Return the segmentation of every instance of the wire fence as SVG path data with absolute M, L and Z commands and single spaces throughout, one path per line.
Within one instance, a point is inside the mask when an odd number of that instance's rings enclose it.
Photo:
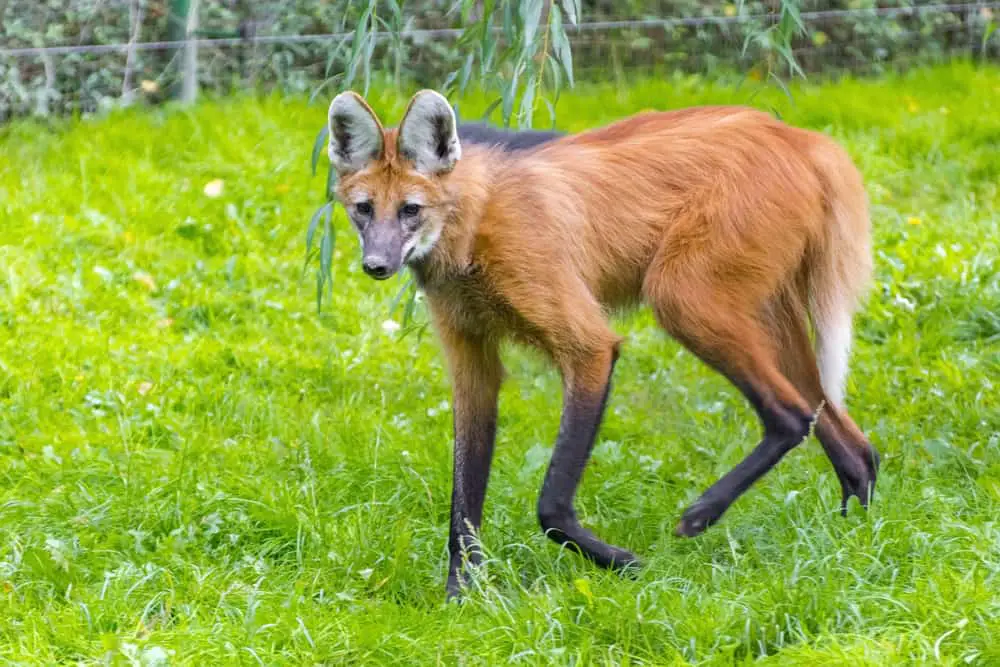
M 180 83 L 187 58 L 191 88 L 221 92 L 238 88 L 281 89 L 293 93 L 306 93 L 341 72 L 343 63 L 330 55 L 345 52 L 353 36 L 352 29 L 322 30 L 345 21 L 308 25 L 302 33 L 272 32 L 287 27 L 275 17 L 254 13 L 251 3 L 222 22 L 208 20 L 185 26 L 188 39 L 142 40 L 143 35 L 171 33 L 171 15 L 156 14 L 157 3 L 143 0 L 91 0 L 107 13 L 104 25 L 94 25 L 76 35 L 76 43 L 45 43 L 59 39 L 33 37 L 24 20 L 10 18 L 9 0 L 0 0 L 0 122 L 15 115 L 85 112 L 137 101 L 157 102 Z M 969 2 L 862 8 L 827 8 L 801 12 L 807 31 L 794 45 L 794 52 L 807 71 L 844 70 L 868 73 L 961 56 L 996 60 L 1000 55 L 1000 35 L 990 39 L 1000 8 L 1000 2 Z M 738 14 L 730 3 L 708 5 L 709 15 L 668 17 L 610 18 L 588 21 L 569 30 L 579 77 L 606 78 L 611 74 L 623 78 L 638 71 L 677 70 L 702 73 L 724 68 L 751 70 L 761 55 L 746 45 L 751 29 L 774 20 L 774 13 Z M 460 59 L 454 44 L 462 29 L 451 26 L 420 26 L 412 19 L 395 48 L 405 48 L 405 54 L 377 51 L 375 60 L 391 71 L 390 57 L 404 58 L 406 75 L 422 85 L 437 85 Z M 43 19 L 59 25 L 60 16 L 49 14 Z M 384 46 L 388 33 L 378 33 Z

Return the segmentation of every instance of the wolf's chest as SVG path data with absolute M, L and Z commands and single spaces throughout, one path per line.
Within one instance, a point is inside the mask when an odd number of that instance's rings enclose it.
M 519 338 L 524 338 L 528 328 L 526 323 L 509 301 L 493 285 L 486 275 L 479 270 L 474 269 L 466 273 L 450 277 L 446 280 L 429 282 L 423 285 L 423 290 L 437 316 L 445 318 L 449 326 L 470 336 L 492 338 L 512 335 Z

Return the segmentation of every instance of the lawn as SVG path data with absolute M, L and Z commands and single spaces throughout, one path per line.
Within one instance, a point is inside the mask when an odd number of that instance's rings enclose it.
M 800 446 L 697 540 L 677 540 L 671 532 L 683 508 L 749 451 L 759 435 L 755 417 L 731 387 L 663 334 L 643 310 L 615 325 L 627 338 L 604 425 L 577 503 L 585 526 L 644 557 L 648 566 L 632 580 L 599 570 L 543 538 L 533 511 L 561 409 L 559 377 L 538 355 L 512 348 L 482 536 L 490 561 L 463 606 L 444 604 L 451 465 L 449 385 L 433 332 L 399 331 L 400 314 L 388 310 L 402 280 L 377 283 L 362 274 L 354 232 L 339 218 L 332 292 L 317 315 L 313 265 L 303 273 L 305 227 L 322 196 L 323 175 L 310 175 L 310 151 L 326 105 L 282 98 L 210 100 L 195 108 L 117 112 L 105 118 L 45 125 L 27 121 L 0 129 L 0 663 L 306 664 L 594 664 L 1000 664 L 1000 69 L 960 63 L 883 79 L 800 84 L 791 93 L 692 77 L 580 86 L 559 100 L 559 126 L 578 131 L 642 109 L 729 102 L 772 108 L 791 122 L 828 132 L 846 144 L 866 176 L 875 227 L 877 283 L 860 318 L 848 394 L 850 412 L 884 455 L 874 505 L 840 518 L 838 481 L 815 439 Z M 376 109 L 395 123 L 407 99 L 387 89 L 373 94 Z M 468 117 L 489 100 L 474 97 L 461 107 Z

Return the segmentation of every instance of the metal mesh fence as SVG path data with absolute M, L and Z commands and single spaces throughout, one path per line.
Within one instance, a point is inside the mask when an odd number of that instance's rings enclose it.
M 171 11 L 178 0 L 0 0 L 0 122 L 15 115 L 90 112 L 124 103 L 157 102 L 178 84 L 186 28 Z M 343 69 L 352 33 L 351 4 L 301 0 L 254 2 L 247 0 L 186 0 L 193 3 L 198 25 L 188 33 L 197 43 L 197 83 L 200 90 L 218 93 L 249 89 L 308 94 Z M 760 68 L 766 53 L 746 39 L 753 29 L 773 19 L 774 4 L 749 3 L 742 15 L 731 2 L 686 0 L 584 2 L 584 24 L 570 30 L 578 79 L 603 79 L 670 70 L 708 73 L 719 70 L 750 71 Z M 1000 2 L 887 4 L 864 6 L 856 0 L 803 2 L 803 16 L 808 32 L 794 43 L 794 51 L 803 68 L 812 72 L 843 70 L 867 74 L 955 57 L 1000 58 L 1000 33 L 988 38 L 1000 15 Z M 380 72 L 400 72 L 420 85 L 438 85 L 460 62 L 455 43 L 459 29 L 444 0 L 424 0 L 408 13 L 402 42 L 390 48 L 383 39 L 374 57 Z

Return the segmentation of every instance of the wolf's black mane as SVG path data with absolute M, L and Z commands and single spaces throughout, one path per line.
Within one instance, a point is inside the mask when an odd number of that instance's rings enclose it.
M 507 130 L 495 127 L 482 122 L 463 122 L 458 125 L 458 135 L 461 143 L 467 143 L 502 147 L 505 151 L 517 151 L 531 149 L 565 135 L 558 131 L 526 130 Z

